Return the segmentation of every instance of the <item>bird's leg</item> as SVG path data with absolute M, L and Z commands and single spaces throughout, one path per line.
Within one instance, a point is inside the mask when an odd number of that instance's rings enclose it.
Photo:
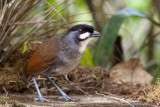
M 41 94 L 36 81 L 34 76 L 32 76 L 32 79 L 35 85 L 39 98 L 34 98 L 34 100 L 39 100 L 43 102 L 44 101 L 50 102 L 48 101 L 50 100 L 48 100 L 44 98 L 43 98 L 42 94 Z
M 59 99 L 67 99 L 65 100 L 70 101 L 72 99 L 66 95 L 56 84 L 49 76 L 46 76 L 46 77 L 58 90 L 58 91 L 64 96 Z

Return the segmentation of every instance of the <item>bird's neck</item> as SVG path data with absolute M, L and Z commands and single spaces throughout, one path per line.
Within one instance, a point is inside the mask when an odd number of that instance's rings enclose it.
M 64 36 L 64 40 L 66 44 L 70 49 L 77 50 L 79 46 L 79 43 L 74 39 L 76 38 Z
M 88 38 L 87 40 L 80 42 L 79 48 L 79 52 L 84 53 L 86 48 L 88 44 L 92 39 L 93 38 Z

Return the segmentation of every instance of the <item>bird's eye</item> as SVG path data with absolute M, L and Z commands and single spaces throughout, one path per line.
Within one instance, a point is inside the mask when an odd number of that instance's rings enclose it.
M 85 32 L 83 31 L 85 30 L 81 29 L 79 30 L 80 34 L 83 34 Z

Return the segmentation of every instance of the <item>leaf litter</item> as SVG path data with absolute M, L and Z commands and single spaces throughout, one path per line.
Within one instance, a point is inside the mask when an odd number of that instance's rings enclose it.
M 65 92 L 69 95 L 98 95 L 97 93 L 104 95 L 121 98 L 121 97 L 134 100 L 136 101 L 138 100 L 144 102 L 156 104 L 158 104 L 160 100 L 160 82 L 156 83 L 159 85 L 150 85 L 150 84 L 152 80 L 152 76 L 143 69 L 143 67 L 139 59 L 135 58 L 136 59 L 131 59 L 127 61 L 120 63 L 115 66 L 110 70 L 104 69 L 100 67 L 94 67 L 96 68 L 92 69 L 89 67 L 83 67 L 79 66 L 68 74 L 56 77 L 52 77 L 52 78 L 62 89 Z M 27 60 L 28 54 L 32 54 L 32 50 L 31 52 L 15 57 L 18 58 L 22 60 L 17 60 L 20 62 L 15 62 L 18 66 L 14 66 L 10 64 L 5 64 L 5 66 L 0 69 L 0 76 L 1 74 L 0 81 L 0 86 L 4 88 L 0 88 L 0 92 L 3 93 L 17 93 L 36 94 L 36 90 L 34 85 L 30 77 L 26 77 L 24 72 L 25 70 L 26 64 Z M 37 79 L 38 85 L 42 94 L 49 95 L 60 95 L 55 87 L 45 78 L 41 76 L 37 76 Z M 14 56 L 12 60 L 16 60 Z

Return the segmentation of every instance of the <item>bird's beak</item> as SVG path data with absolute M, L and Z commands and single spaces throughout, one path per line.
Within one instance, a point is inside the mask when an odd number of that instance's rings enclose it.
M 101 35 L 102 34 L 96 31 L 94 31 L 91 35 L 90 37 L 100 37 Z

